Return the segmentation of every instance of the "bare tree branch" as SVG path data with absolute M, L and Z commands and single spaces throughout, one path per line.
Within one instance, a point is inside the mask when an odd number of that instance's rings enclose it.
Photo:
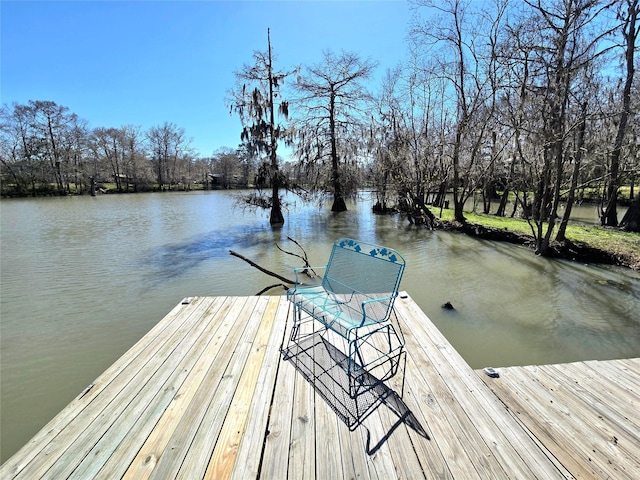
M 231 250 L 228 252 L 233 256 L 237 257 L 243 260 L 255 268 L 270 276 L 274 277 L 286 283 L 294 285 L 295 281 L 286 278 L 282 276 L 264 268 L 240 254 Z

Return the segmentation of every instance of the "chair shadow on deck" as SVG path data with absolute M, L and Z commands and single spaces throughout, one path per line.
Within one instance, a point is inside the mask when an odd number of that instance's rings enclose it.
M 413 413 L 409 409 L 399 394 L 369 372 L 360 373 L 357 380 L 361 388 L 356 396 L 350 394 L 350 382 L 353 383 L 354 379 L 350 379 L 344 367 L 347 357 L 342 351 L 333 345 L 318 332 L 291 343 L 282 351 L 283 358 L 291 363 L 294 367 L 313 387 L 316 393 L 321 396 L 342 421 L 353 431 L 361 425 L 367 432 L 366 453 L 372 456 L 403 422 L 427 440 L 429 436 Z M 398 419 L 372 448 L 370 430 L 362 422 L 378 408 L 385 406 Z

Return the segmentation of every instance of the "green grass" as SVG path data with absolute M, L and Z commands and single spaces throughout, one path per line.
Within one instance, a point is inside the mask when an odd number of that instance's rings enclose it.
M 582 242 L 595 248 L 616 253 L 627 253 L 634 256 L 640 256 L 640 234 L 616 229 L 594 226 L 571 225 L 568 225 L 566 235 L 568 239 Z
M 526 220 L 514 218 L 480 214 L 476 213 L 464 212 L 465 217 L 469 223 L 479 224 L 488 227 L 505 230 L 519 234 L 532 235 L 532 231 L 531 228 Z M 443 214 L 442 219 L 452 221 L 453 219 L 453 210 L 443 210 Z
M 635 259 L 635 263 L 640 265 L 640 234 L 621 230 L 614 228 L 591 225 L 576 225 L 568 224 L 566 232 L 566 236 L 570 241 L 582 243 L 594 248 L 630 258 Z M 527 221 L 523 219 L 503 217 L 474 213 L 465 212 L 465 217 L 469 223 L 477 224 L 489 227 L 532 236 L 532 231 Z M 453 209 L 443 209 L 441 219 L 453 221 Z M 439 214 L 439 210 L 434 209 L 434 213 Z M 556 232 L 559 225 L 556 223 Z

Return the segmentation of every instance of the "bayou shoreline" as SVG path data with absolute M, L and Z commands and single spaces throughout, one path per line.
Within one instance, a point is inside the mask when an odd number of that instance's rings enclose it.
M 625 267 L 633 270 L 640 271 L 640 249 L 624 248 L 609 250 L 595 247 L 583 242 L 568 240 L 562 242 L 553 242 L 550 247 L 550 257 L 585 263 L 604 264 Z M 454 231 L 485 240 L 505 242 L 525 246 L 533 250 L 535 243 L 534 236 L 470 222 L 462 223 L 446 220 L 440 220 L 440 225 L 433 228 L 449 231 Z M 640 244 L 640 234 L 638 240 Z

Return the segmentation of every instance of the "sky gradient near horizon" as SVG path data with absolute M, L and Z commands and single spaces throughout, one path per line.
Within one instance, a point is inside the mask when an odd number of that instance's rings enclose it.
M 241 125 L 237 116 L 231 116 L 225 104 L 225 93 L 235 85 L 234 71 L 252 62 L 253 51 L 267 49 L 267 28 L 271 29 L 271 41 L 277 70 L 319 64 L 324 50 L 353 52 L 379 62 L 370 87 L 375 90 L 387 70 L 394 67 L 406 57 L 406 39 L 411 13 L 410 5 L 404 0 L 316 1 L 177 1 L 12 1 L 2 0 L 0 7 L 1 56 L 0 95 L 2 104 L 27 104 L 29 100 L 52 100 L 88 122 L 90 128 L 138 125 L 144 129 L 170 122 L 184 129 L 195 151 L 204 158 L 222 147 L 236 148 L 240 142 Z

